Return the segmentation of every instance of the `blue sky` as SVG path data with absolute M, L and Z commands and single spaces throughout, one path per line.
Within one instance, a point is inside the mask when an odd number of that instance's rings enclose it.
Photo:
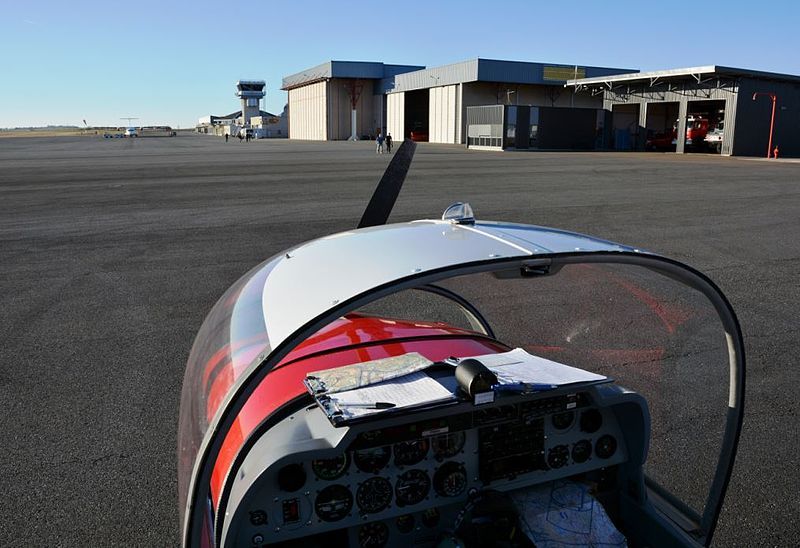
M 549 2 L 507 0 L 499 2 L 389 0 L 368 2 L 322 1 L 183 2 L 163 0 L 41 1 L 0 0 L 0 127 L 57 124 L 121 125 L 123 116 L 138 116 L 138 124 L 165 124 L 189 128 L 204 114 L 226 114 L 239 109 L 234 93 L 237 79 L 267 80 L 266 110 L 280 113 L 287 97 L 280 89 L 281 78 L 331 59 L 374 61 L 435 66 L 477 57 L 631 68 L 649 70 L 715 64 L 800 75 L 800 2 L 674 2 L 595 1 Z

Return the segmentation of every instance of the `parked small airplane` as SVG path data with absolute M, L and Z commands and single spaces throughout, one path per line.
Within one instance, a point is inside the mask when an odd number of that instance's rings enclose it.
M 740 327 L 729 302 L 709 278 L 682 263 L 650 252 L 575 233 L 529 225 L 479 220 L 467 203 L 452 204 L 440 218 L 386 225 L 413 156 L 415 142 L 405 141 L 389 165 L 357 228 L 297 245 L 257 265 L 222 296 L 203 323 L 189 357 L 182 391 L 178 451 L 179 495 L 183 546 L 532 546 L 536 545 L 709 546 L 732 471 L 743 414 L 745 359 Z
M 132 120 L 136 120 L 139 118 L 133 117 L 123 117 L 123 119 L 128 121 L 128 125 L 125 130 L 123 134 L 124 137 L 138 137 L 138 129 L 134 126 L 130 125 Z

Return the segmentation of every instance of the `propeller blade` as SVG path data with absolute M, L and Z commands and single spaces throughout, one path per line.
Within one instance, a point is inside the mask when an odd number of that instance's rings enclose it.
M 374 192 L 367 207 L 364 212 L 357 228 L 361 228 L 384 225 L 388 219 L 401 189 L 410 166 L 417 146 L 414 141 L 407 139 L 398 148 Z

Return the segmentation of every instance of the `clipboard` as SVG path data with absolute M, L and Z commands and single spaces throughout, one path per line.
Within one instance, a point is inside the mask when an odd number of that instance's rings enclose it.
M 351 390 L 407 375 L 427 368 L 435 364 L 417 352 L 410 352 L 402 355 L 361 362 L 319 371 L 309 372 L 304 381 L 306 387 L 312 395 L 323 392 L 334 393 Z
M 424 371 L 417 371 L 408 374 L 346 391 L 332 392 L 318 378 L 306 379 L 304 383 L 307 389 L 333 426 L 337 427 L 391 413 L 404 412 L 458 402 L 456 391 L 430 376 Z

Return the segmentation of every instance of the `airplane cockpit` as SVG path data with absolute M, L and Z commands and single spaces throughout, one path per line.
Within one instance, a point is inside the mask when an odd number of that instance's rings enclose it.
M 704 546 L 711 542 L 734 461 L 743 412 L 744 350 L 736 315 L 720 290 L 704 275 L 680 263 L 652 253 L 574 233 L 520 224 L 477 221 L 462 203 L 441 218 L 352 230 L 299 245 L 260 264 L 229 289 L 208 315 L 193 346 L 184 378 L 179 429 L 179 497 L 183 546 L 349 546 L 354 547 L 561 546 Z

